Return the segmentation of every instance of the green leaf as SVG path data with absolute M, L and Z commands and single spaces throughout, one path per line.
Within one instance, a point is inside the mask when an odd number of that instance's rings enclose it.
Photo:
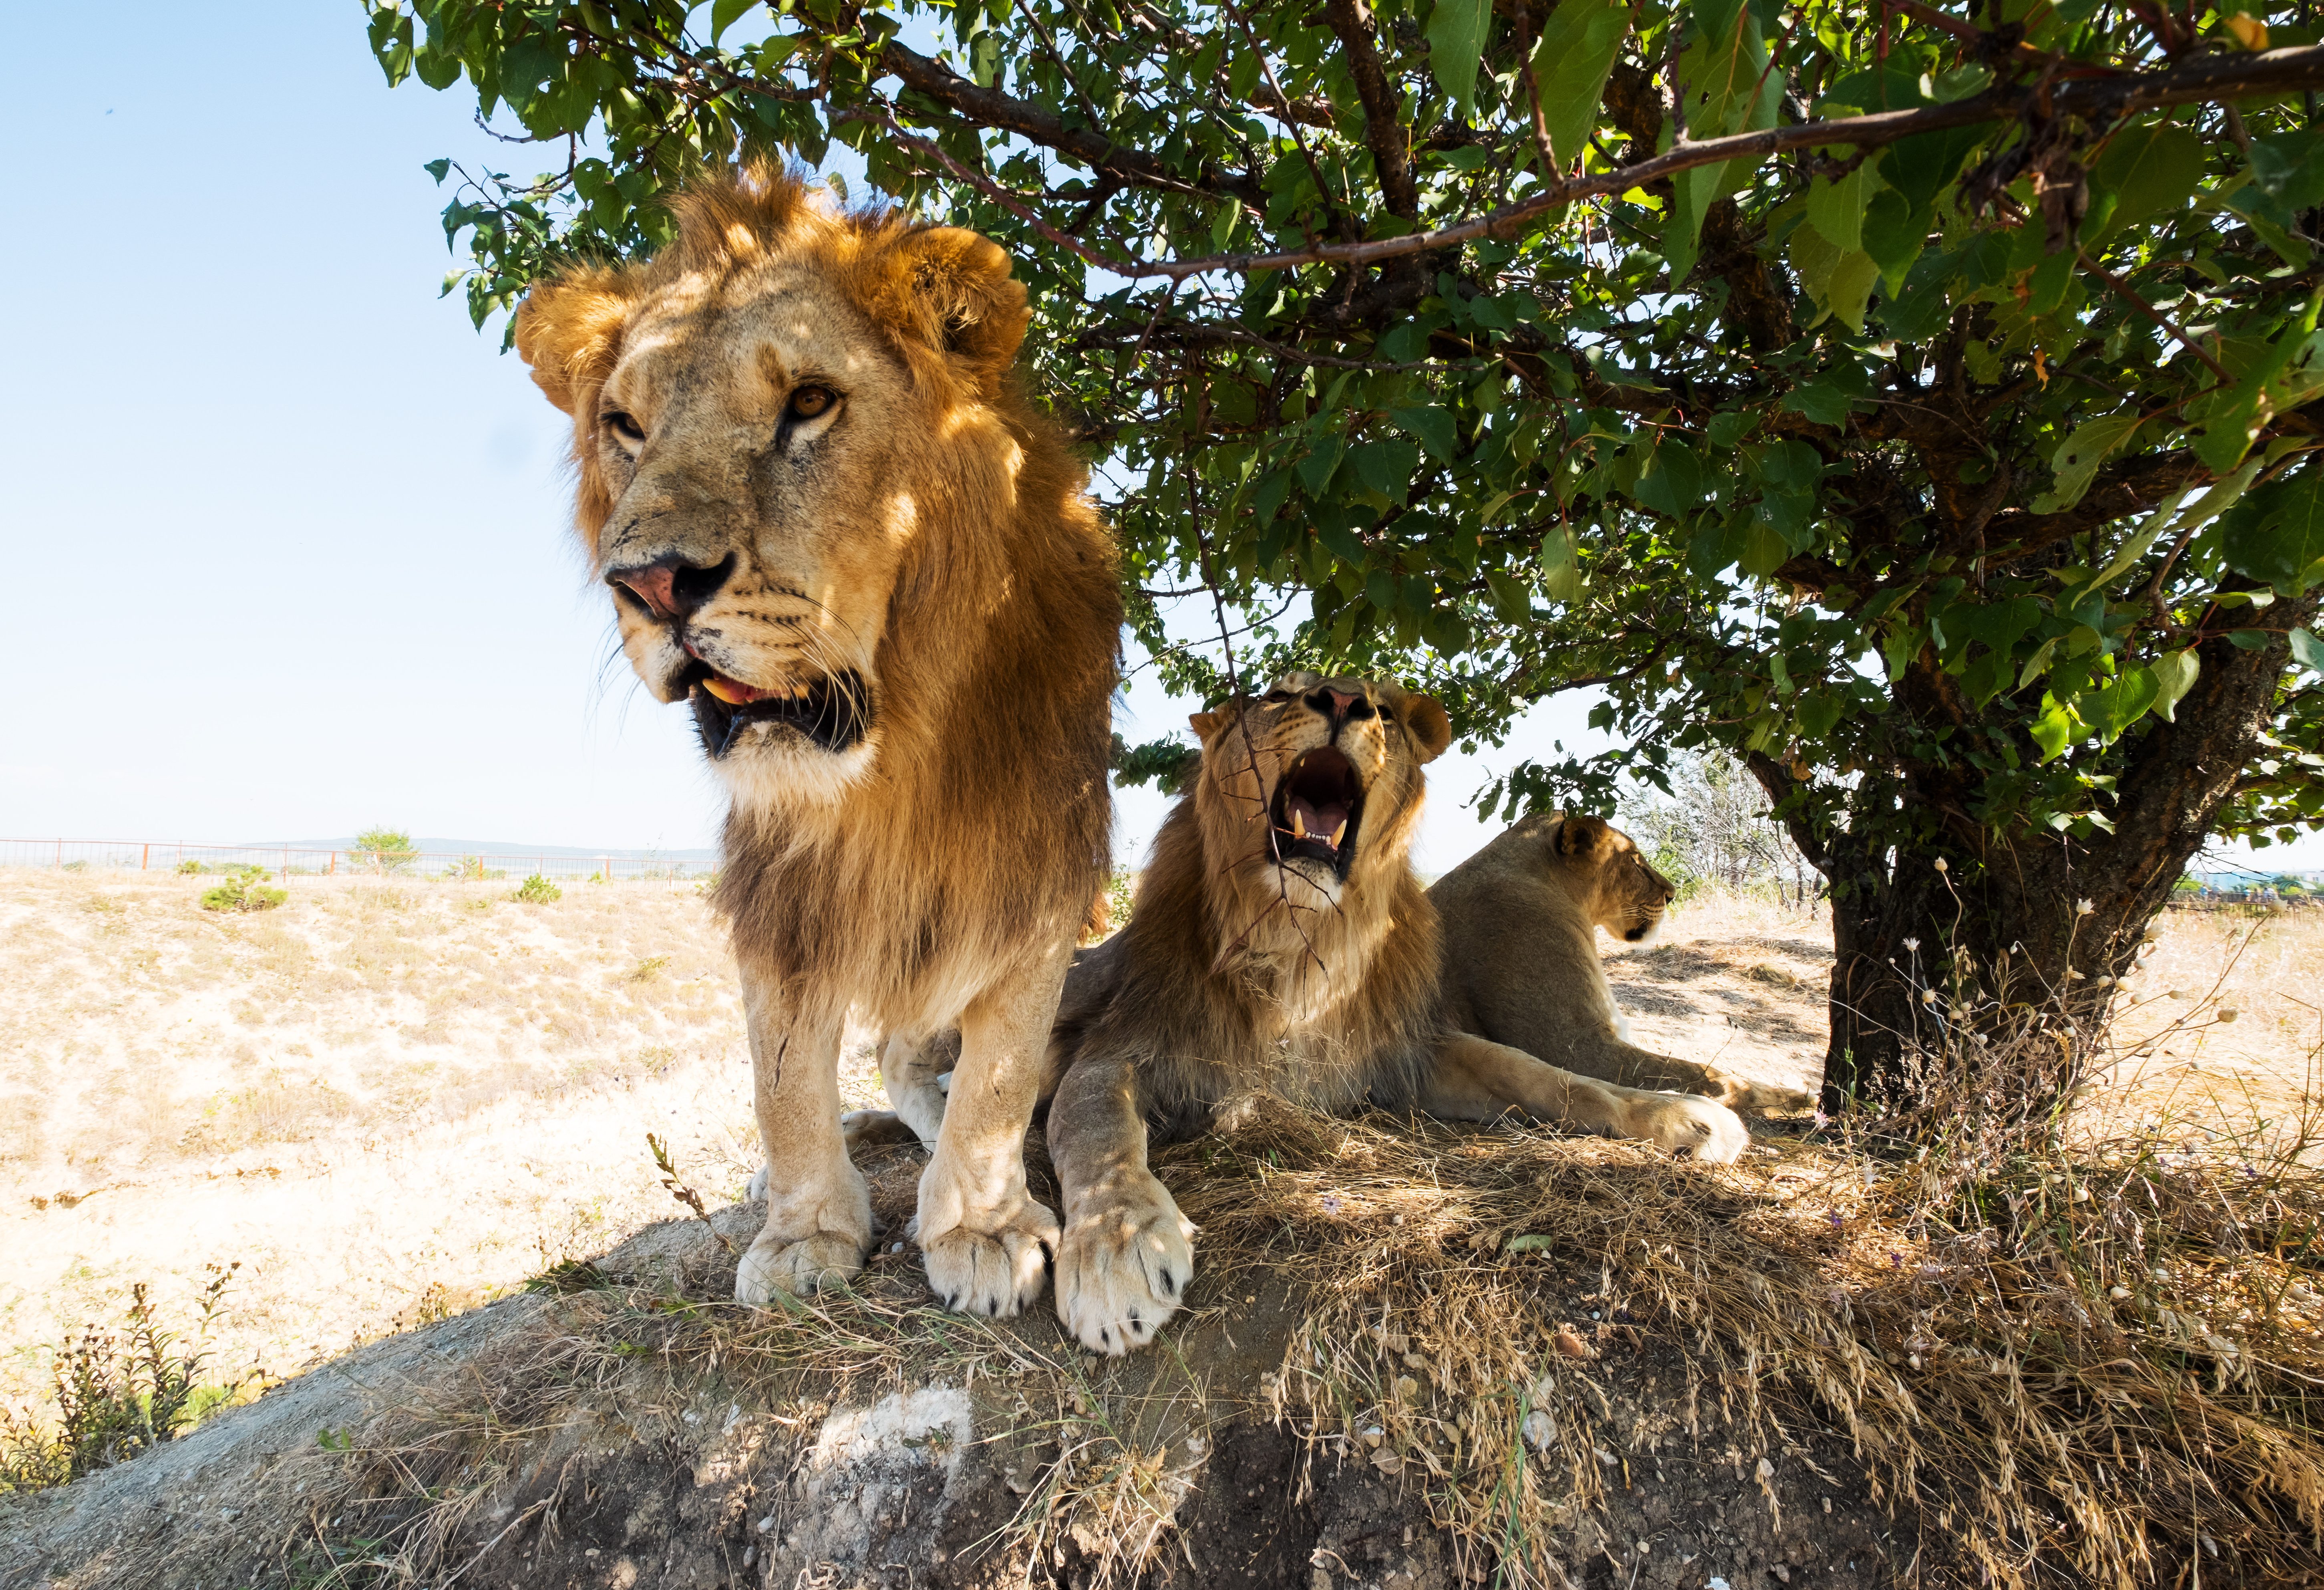
M 1760 519 L 1754 519 L 1745 532 L 1738 562 L 1747 573 L 1763 578 L 1771 576 L 1791 554 L 1791 547 L 1784 536 L 1772 525 Z
M 1490 15 L 1490 0 L 1435 0 L 1425 33 L 1429 46 L 1428 62 L 1431 74 L 1460 115 L 1465 116 L 1474 89 Z
M 711 39 L 714 45 L 717 43 L 724 32 L 737 19 L 761 3 L 761 0 L 714 0 L 712 7 Z
M 1688 446 L 1672 437 L 1655 449 L 1631 494 L 1637 502 L 1674 522 L 1681 522 L 1702 505 L 1706 495 L 1700 465 Z
M 1868 161 L 1836 182 L 1821 175 L 1812 179 L 1804 206 L 1807 221 L 1836 249 L 1844 254 L 1856 252 L 1863 247 L 1863 230 L 1867 207 L 1881 185 L 1874 166 Z
M 2204 143 L 2192 130 L 2159 121 L 2116 134 L 2097 163 L 2095 176 L 2117 198 L 2100 237 L 2112 236 L 2152 216 L 2184 205 L 2202 179 L 2207 159 Z
M 2324 469 L 2312 462 L 2292 475 L 2278 478 L 2248 494 L 2225 519 L 2220 552 L 2230 568 L 2247 576 L 2268 581 L 2281 596 L 2296 596 L 2324 578 Z
M 1586 148 L 1599 115 L 1605 85 L 1631 22 L 1631 8 L 1617 0 L 1562 0 L 1545 18 L 1532 60 L 1550 143 L 1560 168 L 1570 171 Z
M 1440 405 L 1398 407 L 1391 411 L 1391 417 L 1399 427 L 1420 440 L 1431 456 L 1448 465 L 1457 462 L 1459 456 L 1458 426 L 1452 415 Z
M 2072 740 L 2079 726 L 2070 707 L 2061 703 L 2052 703 L 2029 726 L 2028 731 L 2041 751 L 2043 762 L 2054 760 Z
M 2290 650 L 2293 660 L 2302 667 L 2311 671 L 2324 674 L 2324 642 L 2320 642 L 2313 633 L 2303 627 L 2296 627 L 2289 633 Z
M 2301 129 L 2252 140 L 2251 167 L 2255 183 L 2272 198 L 2292 211 L 2324 204 L 2324 134 L 2313 129 Z
M 2153 710 L 2166 721 L 2175 722 L 2175 706 L 2190 689 L 2200 674 L 2200 659 L 2192 647 L 2160 655 L 2149 667 L 2158 685 Z
M 2097 730 L 2103 744 L 2109 744 L 2146 713 L 2159 696 L 2159 682 L 2151 669 L 2141 667 L 2124 674 L 2102 689 L 2081 698 L 2078 705 L 2085 722 Z
M 2053 453 L 2051 461 L 2055 481 L 2052 492 L 2035 500 L 2031 511 L 2041 513 L 2061 512 L 2077 504 L 2087 492 L 2099 467 L 2125 447 L 2146 417 L 2134 411 L 2103 416 L 2083 422 Z
M 1767 54 L 1756 14 L 1743 0 L 1697 0 L 1692 8 L 1697 29 L 1693 44 L 1682 56 L 1680 78 L 1686 98 L 1688 136 L 1697 141 L 1773 126 L 1781 98 L 1779 75 L 1766 70 Z M 1674 197 L 1663 249 L 1674 284 L 1690 275 L 1697 258 L 1701 224 L 1709 203 L 1727 190 L 1731 167 L 1737 178 L 1747 174 L 1751 162 L 1729 162 L 1683 171 L 1673 178 Z

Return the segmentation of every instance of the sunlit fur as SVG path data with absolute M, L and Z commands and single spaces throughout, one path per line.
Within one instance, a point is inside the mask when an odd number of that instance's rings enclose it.
M 1337 679 L 1339 689 L 1368 692 L 1379 712 L 1342 730 L 1338 743 L 1365 781 L 1364 814 L 1345 887 L 1315 862 L 1276 863 L 1267 848 L 1268 802 L 1287 763 L 1331 737 L 1329 725 L 1303 698 L 1326 680 L 1303 672 L 1282 681 L 1288 701 L 1234 703 L 1194 719 L 1204 743 L 1201 770 L 1159 829 L 1127 928 L 1076 965 L 1060 1016 L 1059 1051 L 1089 1044 L 1139 1057 L 1146 1095 L 1162 1112 L 1194 1117 L 1204 1107 L 1259 1086 L 1336 1109 L 1382 1088 L 1401 1095 L 1425 1054 L 1436 959 L 1434 919 L 1408 857 L 1425 792 L 1422 767 L 1443 750 L 1450 733 L 1441 707 L 1388 683 Z M 1111 962 L 1111 1001 L 1093 1011 L 1100 983 L 1090 962 Z
M 874 728 L 846 758 L 798 744 L 715 764 L 735 791 L 718 903 L 733 915 L 740 951 L 899 1026 L 945 1019 L 1028 941 L 1071 940 L 1096 889 L 1108 845 L 1107 735 L 1120 617 L 1111 545 L 1084 491 L 1084 467 L 1007 376 L 1028 317 L 1005 253 L 971 232 L 917 226 L 884 208 L 839 209 L 788 173 L 760 168 L 687 190 L 674 205 L 679 236 L 648 264 L 579 268 L 534 291 L 519 318 L 517 344 L 546 393 L 576 417 L 576 523 L 594 562 L 604 565 L 616 503 L 641 520 L 696 519 L 682 534 L 658 528 L 645 550 L 689 550 L 705 563 L 739 544 L 755 544 L 770 572 L 719 593 L 691 627 L 717 631 L 704 657 L 744 683 L 775 686 L 802 658 L 861 672 L 873 691 Z M 822 442 L 848 448 L 806 463 L 761 457 L 791 389 L 812 378 L 831 383 L 845 405 Z M 645 684 L 665 698 L 686 661 L 659 624 L 617 603 L 627 649 Z M 650 436 L 634 476 L 604 443 L 596 419 L 606 402 L 639 416 Z M 805 599 L 773 596 L 779 575 L 796 568 Z
M 1798 1090 L 1748 1081 L 1697 1062 L 1658 1054 L 1632 1045 L 1598 953 L 1596 927 L 1639 947 L 1654 942 L 1676 889 L 1647 863 L 1629 837 L 1596 818 L 1551 814 L 1523 818 L 1441 878 L 1427 891 L 1443 936 L 1442 1017 L 1448 1025 L 1527 1052 L 1573 1072 L 1634 1087 L 1673 1090 L 1714 1097 L 1732 1107 L 1804 1108 L 1812 1101 Z
M 1408 859 L 1424 794 L 1423 766 L 1445 749 L 1450 726 L 1436 702 L 1379 681 L 1293 675 L 1267 701 L 1239 701 L 1193 720 L 1204 744 L 1198 774 L 1162 826 L 1125 929 L 1078 958 L 1062 1000 L 1049 1060 L 1048 1141 L 1065 1203 L 1057 1264 L 1057 1308 L 1067 1327 L 1090 1350 L 1117 1354 L 1144 1345 L 1181 1304 L 1194 1268 L 1193 1230 L 1146 1161 L 1150 1130 L 1176 1136 L 1204 1128 L 1240 1099 L 1262 1090 L 1331 1110 L 1372 1102 L 1472 1122 L 1516 1115 L 1643 1138 L 1712 1160 L 1733 1160 L 1749 1142 L 1740 1121 L 1714 1102 L 1618 1087 L 1574 1075 L 1448 1023 L 1439 1003 L 1439 924 Z M 1267 838 L 1286 772 L 1303 751 L 1333 743 L 1359 772 L 1364 790 L 1343 883 L 1335 863 L 1277 861 Z M 896 1056 L 889 1087 L 917 1102 L 907 1119 L 929 1115 L 913 1065 Z M 1334 724 L 1325 689 L 1359 695 L 1375 710 Z
M 784 171 L 760 166 L 694 186 L 674 202 L 677 238 L 647 263 L 573 269 L 535 289 L 517 318 L 516 344 L 547 395 L 574 417 L 577 529 L 599 573 L 665 558 L 698 569 L 734 557 L 735 572 L 686 624 L 702 661 L 762 690 L 853 670 L 869 694 L 870 733 L 837 754 L 788 728 L 753 725 L 713 764 L 733 795 L 716 903 L 731 918 L 761 1068 L 761 1123 L 781 1199 L 788 1174 L 832 1183 L 800 1206 L 807 1228 L 868 1243 L 868 1206 L 831 1123 L 796 1123 L 806 1167 L 785 1161 L 792 1072 L 821 1068 L 847 1014 L 892 1029 L 927 1032 L 982 1011 L 1023 1076 L 964 1142 L 991 1172 L 979 1207 L 1023 1207 L 1020 1142 L 1054 986 L 1109 859 L 1107 755 L 1120 614 L 1113 552 L 1068 442 L 1018 391 L 1010 372 L 1029 317 L 1007 255 L 986 238 L 873 208 L 844 209 Z M 690 661 L 666 622 L 611 593 L 632 667 L 659 699 L 678 699 Z M 817 384 L 839 395 L 836 410 L 800 421 L 793 395 Z M 931 1175 L 973 1181 L 956 1155 Z M 614 411 L 635 419 L 642 443 L 607 420 Z

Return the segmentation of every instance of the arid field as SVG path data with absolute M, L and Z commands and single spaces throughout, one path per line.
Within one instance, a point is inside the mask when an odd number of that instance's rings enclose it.
M 244 916 L 200 910 L 205 879 L 27 871 L 0 875 L 0 1397 L 21 1408 L 43 1398 L 53 1350 L 88 1323 L 116 1319 L 132 1284 L 150 1283 L 166 1324 L 183 1321 L 214 1266 L 238 1264 L 216 1344 L 215 1380 L 256 1387 L 381 1336 L 475 1305 L 678 1211 L 653 1164 L 645 1134 L 662 1136 L 682 1176 L 715 1206 L 738 1196 L 755 1162 L 739 1004 L 723 936 L 696 883 L 569 884 L 557 902 L 517 904 L 507 883 L 292 879 L 284 906 Z M 2324 911 L 2274 919 L 2173 911 L 2128 995 L 2124 1038 L 2143 1039 L 2208 1003 L 2208 1014 L 2155 1044 L 2088 1096 L 2108 1113 L 2280 1125 L 2298 1115 L 2323 1034 Z M 1767 1078 L 1812 1083 L 1823 1040 L 1828 918 L 1714 895 L 1680 909 L 1655 946 L 1636 951 L 1600 939 L 1637 1041 Z M 852 1102 L 875 1102 L 877 1077 L 859 1041 L 842 1086 Z

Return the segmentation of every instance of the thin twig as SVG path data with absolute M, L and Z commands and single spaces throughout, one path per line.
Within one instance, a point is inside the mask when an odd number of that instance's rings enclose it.
M 2233 384 L 2235 378 L 2217 359 L 2176 323 L 2145 300 L 2121 278 L 2099 264 L 2084 250 L 2077 248 L 2080 263 L 2147 319 L 2171 336 L 2213 371 L 2224 384 Z

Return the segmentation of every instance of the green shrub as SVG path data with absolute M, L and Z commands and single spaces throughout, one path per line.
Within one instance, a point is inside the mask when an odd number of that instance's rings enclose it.
M 199 1299 L 198 1327 L 189 1341 L 161 1329 L 145 1283 L 137 1283 L 119 1333 L 90 1325 L 77 1345 L 60 1353 L 54 1369 L 54 1423 L 13 1410 L 0 1411 L 0 1495 L 49 1488 L 131 1459 L 175 1436 L 233 1396 L 233 1387 L 205 1386 L 200 1377 L 209 1354 L 208 1336 L 237 1265 L 210 1267 L 212 1278 Z
M 287 901 L 287 892 L 263 883 L 265 870 L 254 864 L 245 864 L 226 867 L 226 882 L 203 892 L 199 901 L 204 910 L 253 911 L 275 908 Z
M 549 903 L 561 899 L 561 888 L 539 873 L 529 875 L 510 895 L 511 900 L 524 903 Z
M 354 847 L 388 872 L 398 872 L 418 859 L 419 854 L 409 832 L 379 827 L 361 831 L 355 836 Z

